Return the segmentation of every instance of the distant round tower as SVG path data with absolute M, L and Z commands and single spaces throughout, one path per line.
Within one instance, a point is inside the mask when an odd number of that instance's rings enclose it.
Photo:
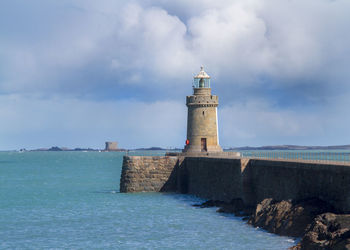
M 204 70 L 202 66 L 201 69 L 197 76 L 194 77 L 193 88 L 193 96 L 186 96 L 186 104 L 188 108 L 187 135 L 186 145 L 183 151 L 186 152 L 222 152 L 222 149 L 219 144 L 218 131 L 217 109 L 218 103 L 218 97 L 214 95 L 211 95 L 210 81 L 210 77 Z

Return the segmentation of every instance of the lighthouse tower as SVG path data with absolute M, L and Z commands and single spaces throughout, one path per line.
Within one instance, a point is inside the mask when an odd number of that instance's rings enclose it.
M 218 101 L 218 96 L 212 95 L 210 85 L 210 77 L 204 70 L 202 66 L 200 72 L 194 77 L 193 88 L 193 96 L 186 96 L 186 105 L 188 108 L 187 131 L 187 136 L 186 145 L 183 152 L 189 152 L 193 153 L 202 152 L 222 152 L 222 149 L 219 144 L 217 111 Z

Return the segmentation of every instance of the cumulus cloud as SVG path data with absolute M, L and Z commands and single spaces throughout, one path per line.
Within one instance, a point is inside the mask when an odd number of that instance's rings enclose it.
M 350 7 L 349 1 L 343 0 L 334 1 L 324 0 L 296 1 L 224 0 L 165 1 L 159 0 L 135 1 L 89 0 L 50 2 L 43 3 L 38 0 L 20 4 L 15 1 L 0 3 L 0 92 L 3 104 L 7 109 L 15 96 L 17 103 L 25 103 L 26 112 L 22 112 L 17 104 L 10 117 L 7 110 L 1 109 L 8 119 L 1 128 L 16 137 L 15 127 L 24 134 L 36 125 L 37 134 L 42 130 L 46 133 L 61 126 L 43 121 L 20 127 L 22 116 L 28 115 L 50 117 L 49 111 L 42 107 L 53 106 L 61 118 L 76 121 L 78 111 L 72 108 L 63 113 L 63 107 L 80 107 L 79 113 L 84 114 L 84 106 L 88 109 L 101 105 L 101 109 L 106 110 L 100 120 L 122 116 L 118 126 L 132 127 L 134 115 L 143 116 L 135 110 L 153 108 L 172 103 L 179 110 L 184 97 L 191 92 L 191 79 L 202 63 L 212 77 L 213 92 L 220 96 L 222 141 L 227 145 L 300 143 L 309 144 L 346 143 L 343 138 L 330 133 L 339 125 L 323 118 L 325 114 L 335 120 L 344 119 L 343 105 L 349 97 L 350 35 L 347 31 L 350 18 L 347 12 Z M 158 129 L 169 126 L 170 115 L 162 109 L 167 120 L 158 118 L 156 123 L 145 123 L 145 128 L 151 124 Z M 177 138 L 183 137 L 183 130 L 175 129 L 178 133 L 168 145 L 182 146 Z M 134 128 L 132 134 L 142 138 L 142 125 Z M 78 126 L 70 124 L 70 132 L 79 131 Z M 141 144 L 151 145 L 153 141 L 143 138 Z M 90 129 L 95 129 L 91 122 L 82 123 Z M 120 137 L 133 142 L 124 133 Z M 182 120 L 177 129 L 187 123 Z M 108 101 L 115 109 L 109 109 Z
M 213 3 L 206 1 L 195 1 L 190 3 L 182 1 L 171 4 L 162 1 L 126 2 L 105 1 L 96 2 L 90 1 L 79 1 L 67 5 L 68 0 L 57 6 L 62 16 L 54 15 L 57 19 L 51 20 L 53 31 L 42 29 L 38 36 L 18 42 L 13 45 L 11 40 L 3 50 L 14 71 L 21 70 L 22 75 L 29 76 L 29 85 L 39 81 L 51 80 L 52 84 L 62 85 L 60 74 L 68 74 L 74 79 L 92 68 L 99 68 L 98 75 L 101 79 L 104 73 L 115 78 L 115 84 L 122 83 L 141 84 L 145 81 L 144 77 L 151 77 L 147 81 L 154 85 L 163 85 L 164 79 L 181 86 L 197 68 L 199 64 L 206 64 L 224 85 L 256 85 L 261 78 L 268 79 L 272 86 L 280 84 L 298 84 L 293 80 L 303 78 L 319 80 L 326 76 L 333 77 L 348 65 L 347 47 L 350 37 L 346 31 L 349 18 L 346 12 L 350 4 L 345 1 L 307 1 L 291 1 L 287 2 L 275 1 L 220 1 Z M 9 81 L 19 84 L 25 80 L 9 75 Z M 135 70 L 142 74 L 137 82 L 134 76 Z M 28 10 L 34 15 L 40 10 L 32 8 Z M 101 82 L 107 85 L 112 84 L 103 78 Z M 7 88 L 17 87 L 12 84 Z M 92 81 L 88 84 L 98 84 Z

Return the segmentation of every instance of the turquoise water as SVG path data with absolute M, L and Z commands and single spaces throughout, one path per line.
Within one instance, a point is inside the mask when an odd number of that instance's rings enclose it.
M 148 193 L 126 194 L 119 193 L 119 181 L 123 153 L 89 152 L 31 152 L 17 153 L 0 152 L 0 249 L 159 249 L 286 249 L 294 244 L 293 238 L 280 237 L 249 226 L 238 217 L 216 213 L 214 208 L 202 209 L 193 207 L 192 204 L 204 201 L 191 195 Z

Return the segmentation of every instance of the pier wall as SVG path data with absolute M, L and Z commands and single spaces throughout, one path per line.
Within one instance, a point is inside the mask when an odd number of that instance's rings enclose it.
M 237 198 L 242 198 L 245 204 L 253 206 L 267 198 L 272 198 L 278 200 L 317 198 L 324 200 L 330 203 L 341 212 L 350 212 L 350 166 L 329 164 L 283 161 L 259 160 L 224 158 L 190 157 L 180 159 L 176 157 L 124 157 L 121 181 L 121 192 L 160 191 L 177 191 L 183 193 L 193 194 L 203 198 L 228 202 Z
M 249 173 L 251 188 L 255 191 L 251 193 L 255 196 L 252 200 L 259 202 L 268 197 L 278 200 L 285 200 L 290 199 L 297 200 L 315 197 L 328 202 L 341 212 L 350 212 L 350 166 L 333 164 L 310 163 L 286 161 L 256 160 L 250 160 Z
M 176 191 L 176 171 L 178 168 L 176 167 L 179 161 L 179 157 L 164 156 L 166 157 L 154 156 L 124 156 L 123 161 L 121 177 L 120 182 L 120 192 L 163 192 Z
M 241 163 L 241 159 L 210 158 L 195 157 L 187 157 L 180 167 L 179 172 L 181 175 L 180 179 L 184 184 L 178 188 L 179 192 L 193 194 L 206 199 L 219 200 L 228 202 L 235 198 L 242 196 L 242 192 Z

